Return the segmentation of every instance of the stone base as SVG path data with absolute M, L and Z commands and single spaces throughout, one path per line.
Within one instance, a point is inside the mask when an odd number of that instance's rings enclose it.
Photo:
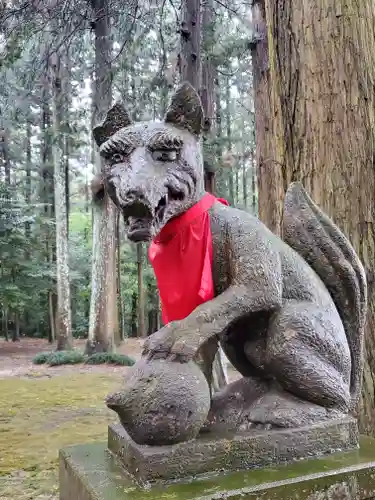
M 153 500 L 157 499 L 170 500 L 216 500 L 220 499 L 243 500 L 366 500 L 375 499 L 375 440 L 361 437 L 359 450 L 339 453 L 315 459 L 306 460 L 287 465 L 242 472 L 235 472 L 204 477 L 193 481 L 163 485 L 155 485 L 147 490 L 139 488 L 125 472 L 116 458 L 106 451 L 106 444 L 102 443 L 71 447 L 60 452 L 60 500 Z
M 151 446 L 137 445 L 120 424 L 108 426 L 108 448 L 131 475 L 141 484 L 160 481 L 181 479 L 207 473 L 246 470 L 318 456 L 338 451 L 350 450 L 358 447 L 358 429 L 356 420 L 350 416 L 339 420 L 329 421 L 294 429 L 269 430 L 255 430 L 251 432 L 222 436 L 203 434 L 194 440 L 170 446 Z

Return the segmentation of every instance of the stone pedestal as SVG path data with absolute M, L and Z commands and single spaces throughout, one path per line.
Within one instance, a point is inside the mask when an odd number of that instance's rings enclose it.
M 230 435 L 202 434 L 194 440 L 170 446 L 142 446 L 135 443 L 120 424 L 110 426 L 108 433 L 108 450 L 116 456 L 127 472 L 141 484 L 195 477 L 197 475 L 214 472 L 227 472 L 251 469 L 329 454 L 333 452 L 353 449 L 358 447 L 358 428 L 356 420 L 350 416 L 339 420 L 328 421 L 300 428 L 273 430 L 258 430 Z
M 60 500 L 194 500 L 217 500 L 221 499 L 234 500 L 366 500 L 375 499 L 375 440 L 368 438 L 360 438 L 360 449 L 338 453 L 319 458 L 304 460 L 286 465 L 225 474 L 207 475 L 195 480 L 166 484 L 157 484 L 148 489 L 139 488 L 126 473 L 118 460 L 107 451 L 105 443 L 91 444 L 63 449 L 60 454 Z
M 195 440 L 170 446 L 138 446 L 128 435 L 121 425 L 110 425 L 107 443 L 92 444 L 68 448 L 60 452 L 60 500 L 145 500 L 149 499 L 208 500 L 230 499 L 243 500 L 360 500 L 375 499 L 375 440 L 362 438 L 359 445 L 357 422 L 350 417 L 339 420 L 331 421 L 301 428 L 264 431 L 257 430 L 241 434 L 220 436 L 203 434 Z

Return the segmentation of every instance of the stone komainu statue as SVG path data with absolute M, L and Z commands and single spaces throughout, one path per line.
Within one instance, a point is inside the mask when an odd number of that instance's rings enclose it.
M 213 273 L 215 297 L 195 309 L 186 319 L 168 324 L 146 340 L 143 354 L 144 358 L 192 360 L 205 343 L 218 340 L 232 365 L 244 376 L 213 395 L 204 429 L 247 429 L 252 426 L 270 428 L 295 427 L 327 419 L 350 412 L 357 404 L 361 387 L 364 327 L 366 312 L 366 281 L 363 266 L 348 240 L 329 218 L 316 206 L 299 183 L 290 184 L 286 194 L 283 223 L 283 241 L 256 218 L 246 212 L 215 202 L 209 211 L 213 250 Z M 199 137 L 202 129 L 203 113 L 198 95 L 189 84 L 182 84 L 173 97 L 163 122 L 132 123 L 125 109 L 118 103 L 109 111 L 103 123 L 94 129 L 95 139 L 105 160 L 102 175 L 104 187 L 127 221 L 128 237 L 135 242 L 153 239 L 170 219 L 183 213 L 200 200 L 204 194 L 203 163 Z

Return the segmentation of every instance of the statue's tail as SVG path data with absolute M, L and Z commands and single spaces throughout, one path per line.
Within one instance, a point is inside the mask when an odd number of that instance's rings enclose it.
M 356 407 L 360 394 L 363 365 L 363 348 L 367 303 L 367 287 L 365 271 L 361 262 L 349 241 L 328 216 L 323 213 L 308 195 L 300 183 L 292 183 L 289 187 L 285 197 L 283 221 L 283 238 L 285 242 L 303 257 L 319 276 L 327 288 L 335 304 L 343 323 L 351 353 L 352 362 L 350 391 L 351 395 L 350 411 Z

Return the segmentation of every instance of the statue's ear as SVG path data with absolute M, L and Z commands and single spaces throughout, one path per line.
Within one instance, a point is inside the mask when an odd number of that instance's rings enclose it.
M 201 134 L 203 123 L 203 111 L 201 101 L 199 95 L 191 84 L 187 82 L 183 82 L 177 89 L 171 100 L 170 104 L 167 110 L 164 122 L 173 124 L 177 127 L 186 128 L 191 132 L 198 136 Z
M 103 121 L 99 124 L 93 128 L 93 135 L 96 142 L 99 147 L 106 141 L 115 133 L 119 130 L 130 125 L 132 122 L 129 115 L 127 111 L 121 103 L 117 102 L 109 109 Z

